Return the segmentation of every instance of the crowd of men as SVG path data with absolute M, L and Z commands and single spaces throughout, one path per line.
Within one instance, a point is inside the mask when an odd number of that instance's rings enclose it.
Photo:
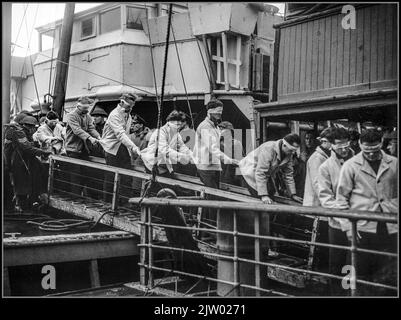
M 397 135 L 395 130 L 387 135 L 385 148 L 383 145 L 383 133 L 375 128 L 368 128 L 360 133 L 337 127 L 330 127 L 323 130 L 316 140 L 311 131 L 305 135 L 304 144 L 298 134 L 291 133 L 276 141 L 267 141 L 245 156 L 241 143 L 234 138 L 234 127 L 230 122 L 222 121 L 223 103 L 213 98 L 206 105 L 207 115 L 196 129 L 194 136 L 183 134 L 189 129 L 189 121 L 185 113 L 174 110 L 167 117 L 166 124 L 158 129 L 150 130 L 146 125 L 146 121 L 136 114 L 131 115 L 139 96 L 123 93 L 117 106 L 108 114 L 97 105 L 89 116 L 89 110 L 94 102 L 86 96 L 78 99 L 75 110 L 67 114 L 63 122 L 59 122 L 59 115 L 53 111 L 48 112 L 40 127 L 36 118 L 23 111 L 5 128 L 5 173 L 11 177 L 8 185 L 14 196 L 14 206 L 17 211 L 28 209 L 41 201 L 40 197 L 46 191 L 47 179 L 46 160 L 50 154 L 59 154 L 78 159 L 89 160 L 90 155 L 104 157 L 107 165 L 131 170 L 134 165 L 143 165 L 148 173 L 156 171 L 158 175 L 170 176 L 175 172 L 197 174 L 205 186 L 218 189 L 221 182 L 247 187 L 252 196 L 259 198 L 264 204 L 271 204 L 281 185 L 286 196 L 306 206 L 318 206 L 329 208 L 398 213 L 397 160 Z M 398 225 L 363 221 L 359 221 L 357 227 L 359 245 L 363 248 L 394 251 L 398 232 Z M 349 245 L 351 235 L 351 225 L 347 219 L 328 218 L 328 233 L 330 244 Z M 358 275 L 368 278 L 385 263 L 386 259 L 362 253 L 358 267 Z M 89 186 L 84 166 L 64 168 L 70 172 L 70 189 L 72 193 L 81 194 L 85 185 Z M 331 248 L 329 256 L 330 272 L 339 275 L 348 258 L 343 250 Z M 103 181 L 104 200 L 110 200 L 113 186 L 113 174 L 105 173 Z M 133 184 L 124 176 L 121 185 L 128 186 Z M 120 193 L 130 196 L 130 189 L 121 189 Z M 209 218 L 216 218 L 211 211 Z

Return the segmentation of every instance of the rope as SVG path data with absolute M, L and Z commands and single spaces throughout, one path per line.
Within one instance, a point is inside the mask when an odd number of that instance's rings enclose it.
M 192 128 L 194 128 L 194 124 L 192 112 L 188 96 L 186 85 L 183 73 L 181 61 L 179 54 L 175 36 L 175 35 L 172 23 L 171 25 L 171 29 L 174 41 L 177 57 L 179 64 L 180 71 L 182 79 L 186 97 L 186 99 L 190 115 L 192 124 Z
M 50 72 L 49 76 L 49 80 L 48 93 L 51 94 L 51 83 L 52 75 L 53 61 L 54 49 L 55 35 L 56 29 L 55 27 L 53 34 L 52 50 L 51 57 Z
M 28 53 L 29 45 L 29 44 L 31 40 L 34 28 L 33 28 L 36 22 L 37 15 L 39 7 L 39 3 L 36 9 L 36 10 L 32 27 L 30 35 L 29 34 L 28 47 L 26 48 L 26 52 L 25 54 L 23 66 L 21 69 L 21 73 L 20 78 L 22 78 L 25 68 L 26 57 Z M 19 90 L 21 86 L 22 82 L 23 81 L 19 81 L 18 84 L 16 94 L 16 96 L 18 96 Z M 24 47 L 18 46 L 22 48 Z M 27 23 L 26 19 L 25 22 Z M 15 45 L 17 45 L 16 43 Z M 26 25 L 27 27 L 27 24 Z
M 94 225 L 98 224 L 93 221 L 82 220 L 72 219 L 59 219 L 57 220 L 48 220 L 41 222 L 32 221 L 28 221 L 27 224 L 37 225 L 38 226 L 40 230 L 47 231 L 65 231 L 74 229 L 79 228 L 86 227 L 89 225 L 95 224 Z
M 160 108 L 160 103 L 158 95 L 157 86 L 157 85 L 154 62 L 153 47 L 150 30 L 149 24 L 148 9 L 146 4 L 145 2 L 146 18 L 147 26 L 149 34 L 150 49 L 152 66 L 153 77 L 155 89 L 156 100 L 158 107 L 158 111 Z
M 28 3 L 25 8 L 25 10 L 22 18 L 21 23 L 19 27 L 15 41 L 16 43 L 18 40 L 18 39 L 25 17 L 29 4 L 30 3 Z M 15 49 L 15 45 L 14 45 L 11 51 L 11 54 L 12 56 Z
M 168 56 L 168 52 L 170 36 L 170 31 L 172 11 L 172 4 L 170 3 L 169 7 L 169 11 L 167 29 L 166 42 L 164 62 L 163 69 L 162 85 L 161 100 L 158 116 L 157 127 L 157 136 L 156 143 L 155 158 L 155 162 L 152 169 L 152 181 L 155 181 L 157 165 L 157 162 L 159 150 L 159 144 L 160 128 L 162 123 L 161 118 L 162 113 L 164 105 L 165 82 L 166 76 L 167 64 Z
M 65 64 L 69 66 L 70 67 L 95 75 L 105 79 L 108 80 L 127 86 L 151 95 L 155 95 L 151 92 L 128 84 L 108 77 L 91 71 L 85 69 L 60 60 L 57 58 L 55 58 L 53 59 L 63 64 Z M 48 58 L 51 59 L 53 58 L 41 52 L 38 52 L 38 54 Z
M 207 76 L 210 84 L 212 83 L 211 75 L 210 75 L 204 59 L 201 48 L 200 47 L 198 38 L 195 37 L 196 39 L 197 46 L 199 50 L 205 70 Z

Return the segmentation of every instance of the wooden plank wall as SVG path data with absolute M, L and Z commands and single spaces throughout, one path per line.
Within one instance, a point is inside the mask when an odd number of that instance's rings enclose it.
M 341 12 L 311 20 L 304 21 L 293 25 L 283 26 L 281 30 L 281 38 L 279 48 L 278 77 L 277 92 L 279 101 L 290 100 L 297 98 L 307 98 L 319 96 L 351 93 L 360 90 L 366 90 L 397 86 L 397 4 L 379 4 L 356 9 L 356 29 L 342 29 L 341 22 L 344 16 Z

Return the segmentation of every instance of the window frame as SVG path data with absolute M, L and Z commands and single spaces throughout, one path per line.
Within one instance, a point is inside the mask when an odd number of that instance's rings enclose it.
M 127 18 L 128 13 L 128 9 L 131 8 L 135 9 L 144 10 L 145 14 L 146 17 L 147 13 L 147 12 L 145 11 L 150 10 L 148 9 L 152 7 L 144 8 L 146 7 L 137 6 L 129 4 L 130 5 L 125 5 L 125 7 L 123 19 L 123 26 L 125 30 L 143 31 L 144 31 L 144 27 L 142 25 L 142 29 L 138 29 L 130 28 L 126 27 L 128 26 Z
M 90 16 L 82 18 L 79 22 L 80 30 L 80 41 L 95 37 L 97 36 L 97 15 L 92 15 L 94 16 Z M 93 31 L 91 35 L 85 36 L 82 35 L 82 25 L 83 21 L 89 20 L 90 18 L 92 21 Z
M 98 18 L 98 25 L 99 35 L 102 35 L 110 32 L 114 32 L 118 30 L 122 30 L 123 28 L 123 24 L 121 20 L 121 17 L 124 10 L 122 5 L 117 5 L 103 10 L 99 12 L 97 16 Z M 103 15 L 103 14 L 113 10 L 120 8 L 120 22 L 119 29 L 114 30 L 103 33 L 101 33 L 101 15 Z

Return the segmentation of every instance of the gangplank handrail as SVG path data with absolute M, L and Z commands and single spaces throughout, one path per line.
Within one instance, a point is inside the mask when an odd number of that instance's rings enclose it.
M 314 207 L 304 207 L 285 205 L 279 205 L 271 204 L 267 205 L 262 203 L 242 203 L 227 201 L 221 201 L 217 200 L 212 201 L 204 200 L 190 200 L 151 198 L 144 198 L 141 205 L 157 205 L 189 207 L 199 207 L 226 210 L 236 210 L 253 211 L 275 213 L 285 213 L 317 216 L 324 217 L 331 217 L 346 218 L 352 220 L 364 220 L 385 222 L 392 223 L 398 223 L 397 214 L 391 213 L 379 213 L 362 211 L 339 210 Z M 130 198 L 129 203 L 138 204 L 141 198 Z
M 171 178 L 156 176 L 156 181 L 163 184 L 174 185 L 179 185 L 180 187 L 200 192 L 204 192 L 206 194 L 212 195 L 236 201 L 245 202 L 249 202 L 256 203 L 261 201 L 250 196 L 212 188 L 202 185 L 180 180 L 179 181 Z M 139 178 L 147 180 L 152 178 L 152 174 L 121 168 L 110 166 L 96 162 L 93 162 L 69 157 L 56 155 L 52 155 L 49 157 L 51 165 L 54 161 L 58 161 L 72 164 L 79 165 L 102 170 L 113 173 L 118 174 Z

